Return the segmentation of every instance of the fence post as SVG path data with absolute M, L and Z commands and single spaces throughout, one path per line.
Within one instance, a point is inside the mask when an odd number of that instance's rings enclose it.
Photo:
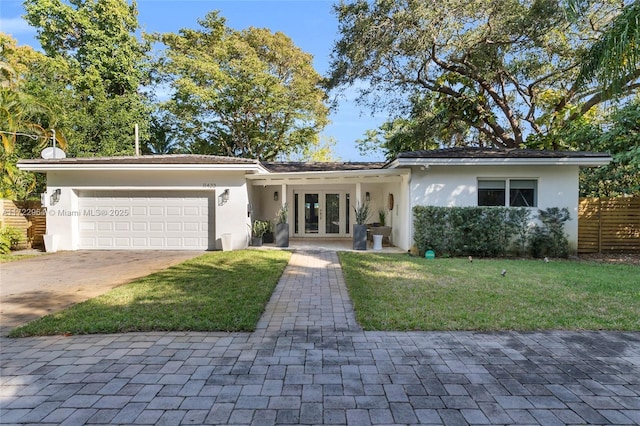
M 598 213 L 597 215 L 598 219 L 598 254 L 602 253 L 602 210 L 601 197 L 598 197 L 598 205 L 597 203 Z

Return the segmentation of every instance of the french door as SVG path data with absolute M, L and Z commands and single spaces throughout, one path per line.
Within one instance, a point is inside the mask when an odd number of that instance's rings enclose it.
M 348 192 L 340 191 L 322 191 L 318 192 L 294 192 L 294 234 L 300 236 L 309 237 L 313 236 L 326 237 L 344 237 L 349 235 L 350 219 L 349 205 L 350 195 Z

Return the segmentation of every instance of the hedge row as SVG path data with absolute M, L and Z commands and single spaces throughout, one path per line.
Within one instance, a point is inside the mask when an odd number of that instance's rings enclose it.
M 568 210 L 554 208 L 539 212 L 540 225 L 531 225 L 530 211 L 526 208 L 496 207 L 450 207 L 416 206 L 414 210 L 414 240 L 421 257 L 428 250 L 434 250 L 438 256 L 458 256 L 503 257 L 510 253 L 521 255 L 529 253 L 537 257 L 547 255 L 559 257 L 568 255 L 568 243 L 563 231 L 564 222 L 569 219 Z

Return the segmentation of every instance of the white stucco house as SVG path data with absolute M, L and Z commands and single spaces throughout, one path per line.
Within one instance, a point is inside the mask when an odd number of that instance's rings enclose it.
M 392 227 L 391 242 L 396 246 L 408 251 L 413 244 L 413 207 L 418 205 L 453 206 L 501 205 L 529 207 L 535 211 L 550 207 L 567 207 L 573 218 L 565 226 L 572 249 L 577 247 L 578 176 L 580 167 L 596 167 L 610 163 L 609 154 L 571 151 L 503 150 L 476 148 L 453 148 L 403 153 L 389 163 L 263 163 L 256 160 L 196 155 L 179 155 L 21 160 L 17 165 L 23 170 L 47 173 L 47 191 L 43 198 L 47 207 L 47 233 L 55 238 L 57 250 L 99 249 L 164 249 L 213 250 L 222 248 L 222 235 L 237 250 L 249 245 L 251 222 L 256 219 L 273 219 L 280 206 L 288 203 L 290 238 L 350 238 L 356 203 L 368 201 L 375 216 L 379 209 L 387 209 L 387 223 Z

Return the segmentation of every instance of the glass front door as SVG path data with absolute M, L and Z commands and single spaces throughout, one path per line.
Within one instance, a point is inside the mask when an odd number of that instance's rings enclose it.
M 311 192 L 295 193 L 294 197 L 296 204 L 296 208 L 294 209 L 295 233 L 301 236 L 347 236 L 349 233 L 349 208 L 348 210 L 349 193 L 338 191 L 326 191 L 324 192 Z

